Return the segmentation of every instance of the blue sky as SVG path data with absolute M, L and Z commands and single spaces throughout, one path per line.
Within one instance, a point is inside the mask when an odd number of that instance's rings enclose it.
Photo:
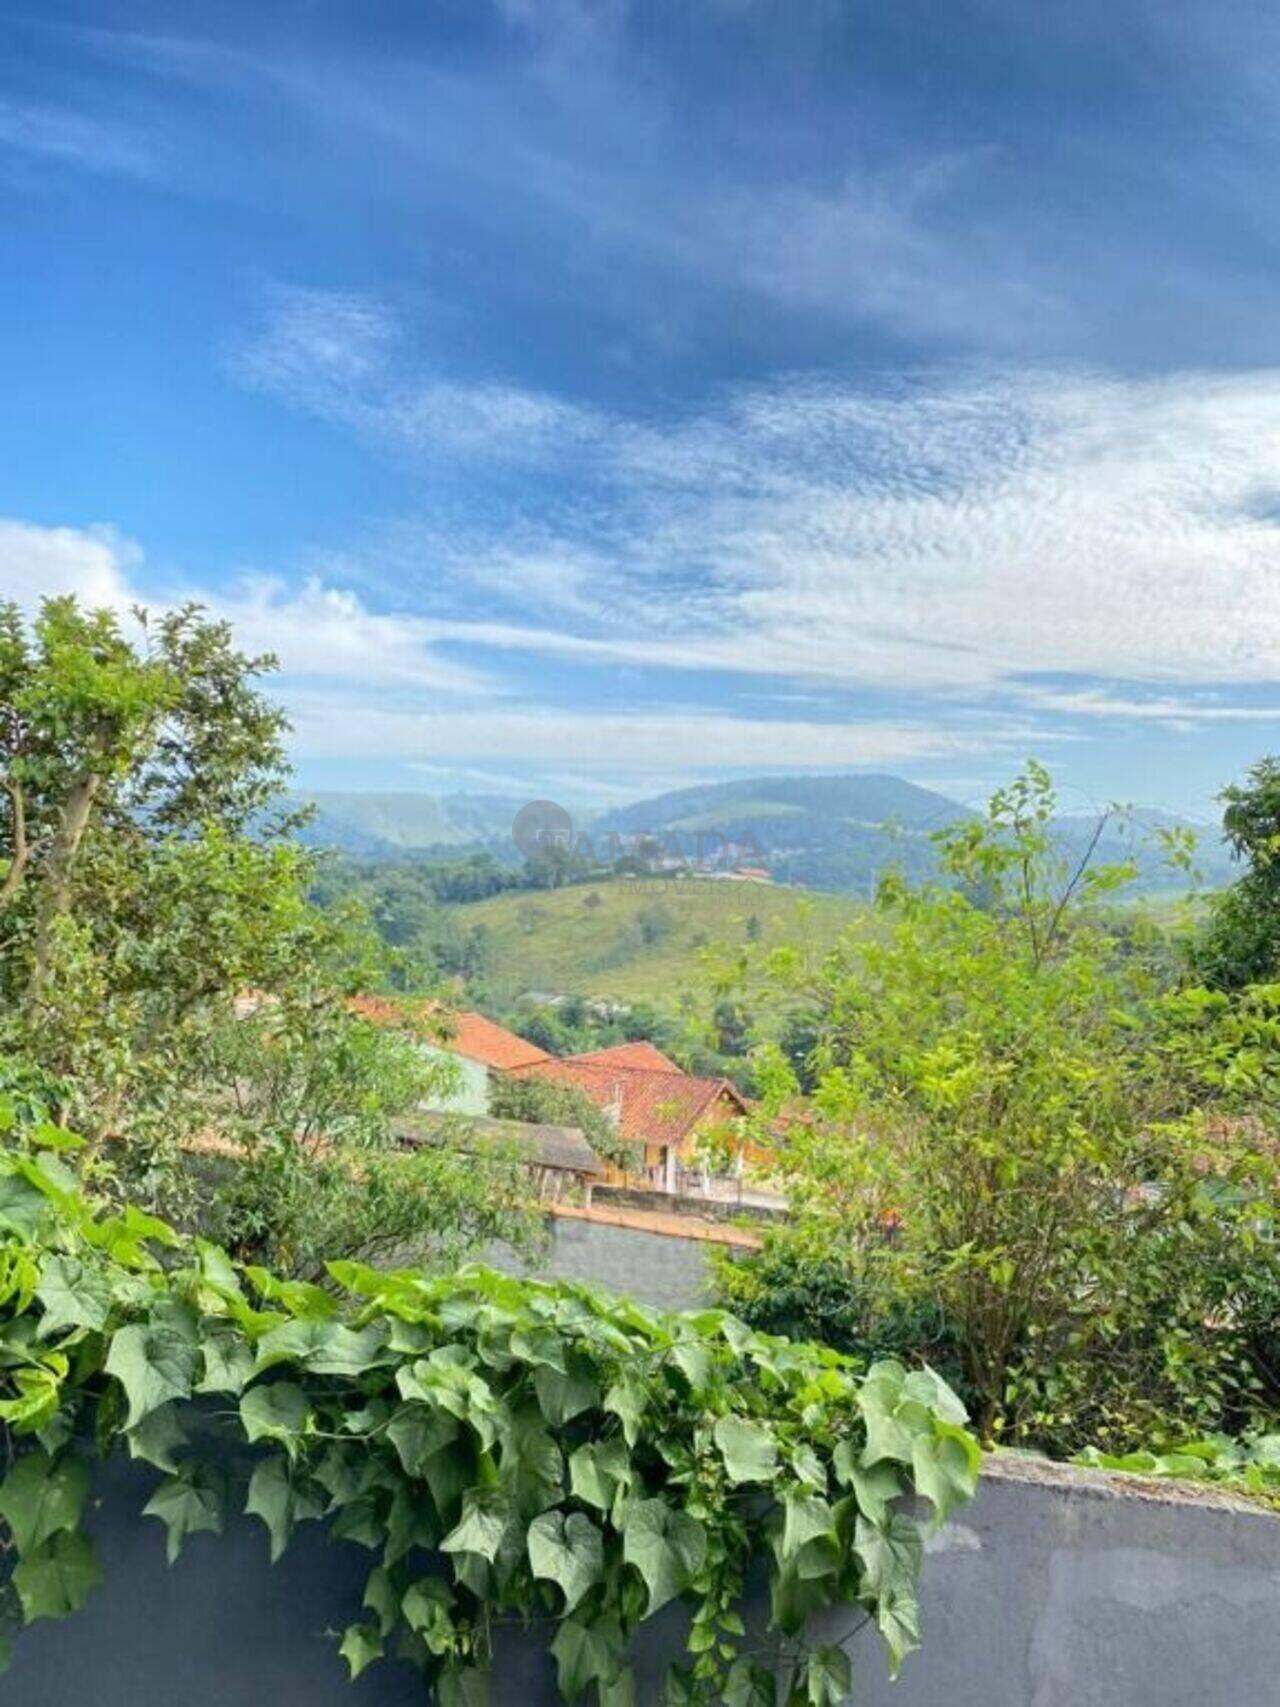
M 300 774 L 311 785 L 478 790 L 621 799 L 709 775 L 815 768 L 892 770 L 972 799 L 1032 752 L 1049 762 L 1073 802 L 1112 797 L 1207 813 L 1216 788 L 1280 741 L 1280 13 L 1250 0 L 893 0 L 276 0 L 270 4 L 40 3 L 0 16 L 0 595 L 74 591 L 102 603 L 200 598 L 233 619 L 246 645 L 278 652 Z

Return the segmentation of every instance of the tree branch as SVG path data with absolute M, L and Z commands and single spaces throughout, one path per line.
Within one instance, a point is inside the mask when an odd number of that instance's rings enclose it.
M 10 799 L 12 818 L 12 855 L 8 870 L 0 887 L 0 905 L 7 904 L 17 892 L 23 880 L 30 853 L 26 824 L 25 797 L 20 783 L 6 778 L 0 786 Z

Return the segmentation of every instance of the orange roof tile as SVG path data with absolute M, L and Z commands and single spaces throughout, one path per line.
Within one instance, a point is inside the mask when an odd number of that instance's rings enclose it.
M 462 1011 L 446 1016 L 446 1024 L 450 1029 L 444 1045 L 455 1052 L 495 1069 L 507 1070 L 546 1061 L 552 1059 L 545 1050 L 501 1026 L 477 1011 Z
M 451 1011 L 432 1001 L 406 1004 L 393 999 L 375 996 L 357 996 L 349 999 L 351 1010 L 377 1024 L 421 1023 L 432 1039 L 448 1050 L 495 1069 L 506 1070 L 551 1059 L 544 1050 L 475 1011 Z
M 618 1132 L 626 1140 L 677 1147 L 713 1108 L 721 1097 L 736 1105 L 735 1112 L 745 1112 L 745 1101 L 728 1080 L 700 1078 L 680 1073 L 614 1065 L 576 1058 L 562 1059 L 550 1058 L 516 1070 L 515 1076 L 535 1076 L 578 1087 L 603 1110 L 617 1109 Z
M 668 1073 L 682 1073 L 682 1069 L 653 1044 L 645 1039 L 616 1045 L 567 1057 L 570 1060 L 596 1064 L 638 1068 Z

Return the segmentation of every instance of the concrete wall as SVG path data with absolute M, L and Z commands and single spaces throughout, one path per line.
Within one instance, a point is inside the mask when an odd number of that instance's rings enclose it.
M 505 1247 L 494 1247 L 484 1253 L 484 1260 L 502 1268 L 540 1278 L 578 1280 L 600 1285 L 660 1308 L 678 1310 L 702 1307 L 714 1301 L 710 1252 L 713 1247 L 703 1241 L 554 1216 L 550 1218 L 548 1253 L 536 1263 L 524 1264 Z
M 890 1686 L 876 1646 L 859 1636 L 854 1644 L 857 1707 L 1253 1707 L 1280 1704 L 1280 1518 L 1114 1477 L 1010 1463 L 990 1473 L 971 1509 L 931 1544 L 923 1587 L 925 1647 Z M 108 1580 L 77 1617 L 22 1633 L 0 1691 L 3 1707 L 411 1707 L 424 1702 L 417 1675 L 395 1663 L 376 1666 L 352 1687 L 328 1631 L 356 1615 L 371 1556 L 359 1547 L 327 1543 L 315 1526 L 304 1526 L 279 1566 L 269 1567 L 262 1526 L 241 1519 L 222 1537 L 196 1536 L 172 1571 L 163 1562 L 163 1529 L 137 1517 L 150 1477 L 133 1466 L 115 1465 L 103 1478 L 104 1499 L 93 1516 Z M 511 1642 L 492 1691 L 493 1707 L 553 1707 L 554 1668 L 534 1639 Z M 671 1607 L 644 1630 L 638 1701 L 652 1707 L 665 1663 L 681 1646 L 681 1610 Z
M 489 1112 L 489 1071 L 484 1065 L 448 1051 L 437 1049 L 425 1044 L 419 1046 L 428 1057 L 448 1062 L 454 1070 L 454 1090 L 433 1097 L 424 1105 L 433 1110 L 484 1116 Z

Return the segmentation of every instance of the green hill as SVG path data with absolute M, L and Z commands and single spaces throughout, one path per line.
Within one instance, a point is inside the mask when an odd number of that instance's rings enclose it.
M 673 1009 L 684 991 L 705 991 L 713 977 L 708 957 L 731 952 L 753 938 L 765 947 L 793 943 L 823 946 L 837 933 L 867 916 L 866 906 L 850 898 L 754 883 L 691 878 L 679 880 L 631 879 L 538 892 L 510 893 L 450 910 L 462 929 L 482 927 L 487 940 L 485 985 L 493 998 L 509 1002 L 526 993 L 577 994 L 622 1001 L 644 1000 Z

